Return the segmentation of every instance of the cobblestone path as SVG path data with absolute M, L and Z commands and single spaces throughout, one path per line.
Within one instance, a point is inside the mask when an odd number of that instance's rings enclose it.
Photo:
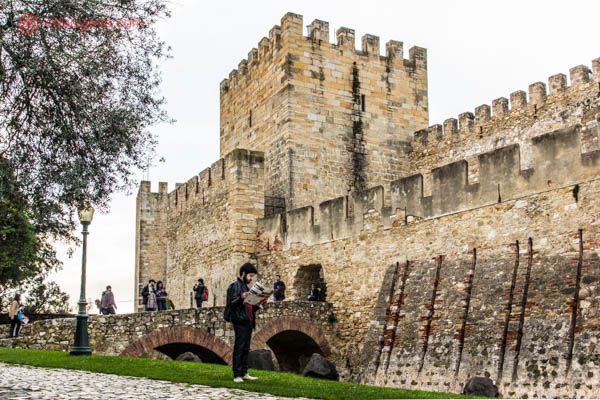
M 40 368 L 25 366 L 19 366 L 0 363 L 0 399 L 79 399 L 104 400 L 133 399 L 137 400 L 149 398 L 154 399 L 171 399 L 175 400 L 184 399 L 249 399 L 276 400 L 284 398 L 258 393 L 253 393 L 238 389 L 215 388 L 199 385 L 192 385 L 153 380 L 142 378 L 121 376 L 70 370 Z

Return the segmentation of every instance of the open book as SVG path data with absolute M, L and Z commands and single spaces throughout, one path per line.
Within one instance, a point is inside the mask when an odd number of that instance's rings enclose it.
M 244 299 L 244 303 L 253 304 L 251 305 L 256 305 L 265 299 L 269 298 L 273 292 L 273 289 L 264 286 L 257 281 L 253 285 L 250 289 L 250 294 Z

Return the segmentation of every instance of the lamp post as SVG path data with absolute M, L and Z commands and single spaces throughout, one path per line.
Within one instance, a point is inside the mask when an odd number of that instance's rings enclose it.
M 87 243 L 88 227 L 93 219 L 94 209 L 95 208 L 90 207 L 79 210 L 78 215 L 83 228 L 82 231 L 83 238 L 82 259 L 82 270 L 81 279 L 80 298 L 78 304 L 79 307 L 76 319 L 76 328 L 74 338 L 74 343 L 70 352 L 71 355 L 91 355 L 91 350 L 89 346 L 88 333 L 88 316 L 86 312 L 86 308 L 87 304 L 85 295 L 86 273 L 86 261 Z

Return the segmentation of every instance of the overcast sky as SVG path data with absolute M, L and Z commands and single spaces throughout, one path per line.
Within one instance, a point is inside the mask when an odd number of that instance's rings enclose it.
M 219 158 L 219 82 L 228 75 L 269 30 L 288 11 L 303 15 L 305 26 L 315 19 L 329 21 L 331 41 L 337 28 L 343 26 L 355 29 L 357 48 L 364 33 L 379 35 L 382 52 L 390 38 L 404 42 L 405 56 L 414 44 L 428 49 L 430 125 L 435 124 L 503 96 L 508 98 L 511 91 L 526 90 L 529 84 L 539 81 L 546 82 L 549 75 L 568 72 L 569 68 L 582 64 L 591 66 L 591 60 L 600 56 L 600 1 L 480 1 L 331 1 L 209 1 L 187 0 L 172 0 L 172 18 L 161 24 L 159 30 L 162 36 L 173 48 L 173 58 L 160 65 L 163 72 L 162 91 L 167 100 L 167 109 L 177 123 L 152 127 L 159 140 L 158 153 L 167 161 L 152 168 L 148 174 L 155 191 L 159 180 L 168 182 L 171 190 L 176 182 L 184 182 Z M 132 311 L 135 237 L 135 194 L 121 194 L 114 195 L 109 214 L 95 214 L 89 239 L 87 288 L 88 298 L 97 299 L 107 283 L 112 285 L 120 312 Z M 65 268 L 53 276 L 75 303 L 79 297 L 81 248 L 70 258 L 66 255 L 65 246 L 60 252 Z M 141 180 L 146 175 L 140 171 L 137 175 Z

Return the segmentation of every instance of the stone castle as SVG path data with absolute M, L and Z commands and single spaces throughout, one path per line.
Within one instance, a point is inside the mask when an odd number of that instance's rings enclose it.
M 279 273 L 288 286 L 287 299 L 305 299 L 311 284 L 321 285 L 334 311 L 330 332 L 331 356 L 344 378 L 370 383 L 434 390 L 458 391 L 469 376 L 490 374 L 505 396 L 599 396 L 600 360 L 596 347 L 600 330 L 600 130 L 600 59 L 571 69 L 568 83 L 566 74 L 551 75 L 547 84 L 535 82 L 525 91 L 517 91 L 437 125 L 428 126 L 427 50 L 412 46 L 406 59 L 402 42 L 387 41 L 383 57 L 378 36 L 363 35 L 361 51 L 355 48 L 354 30 L 342 27 L 336 31 L 337 43 L 330 43 L 328 22 L 313 20 L 304 37 L 302 16 L 288 13 L 220 85 L 220 160 L 170 191 L 163 181 L 155 192 L 148 181 L 141 182 L 137 198 L 135 293 L 151 278 L 164 280 L 177 307 L 190 307 L 191 289 L 198 277 L 204 277 L 212 295 L 208 305 L 222 306 L 226 288 L 243 262 L 250 260 L 258 264 L 261 280 L 269 282 Z

